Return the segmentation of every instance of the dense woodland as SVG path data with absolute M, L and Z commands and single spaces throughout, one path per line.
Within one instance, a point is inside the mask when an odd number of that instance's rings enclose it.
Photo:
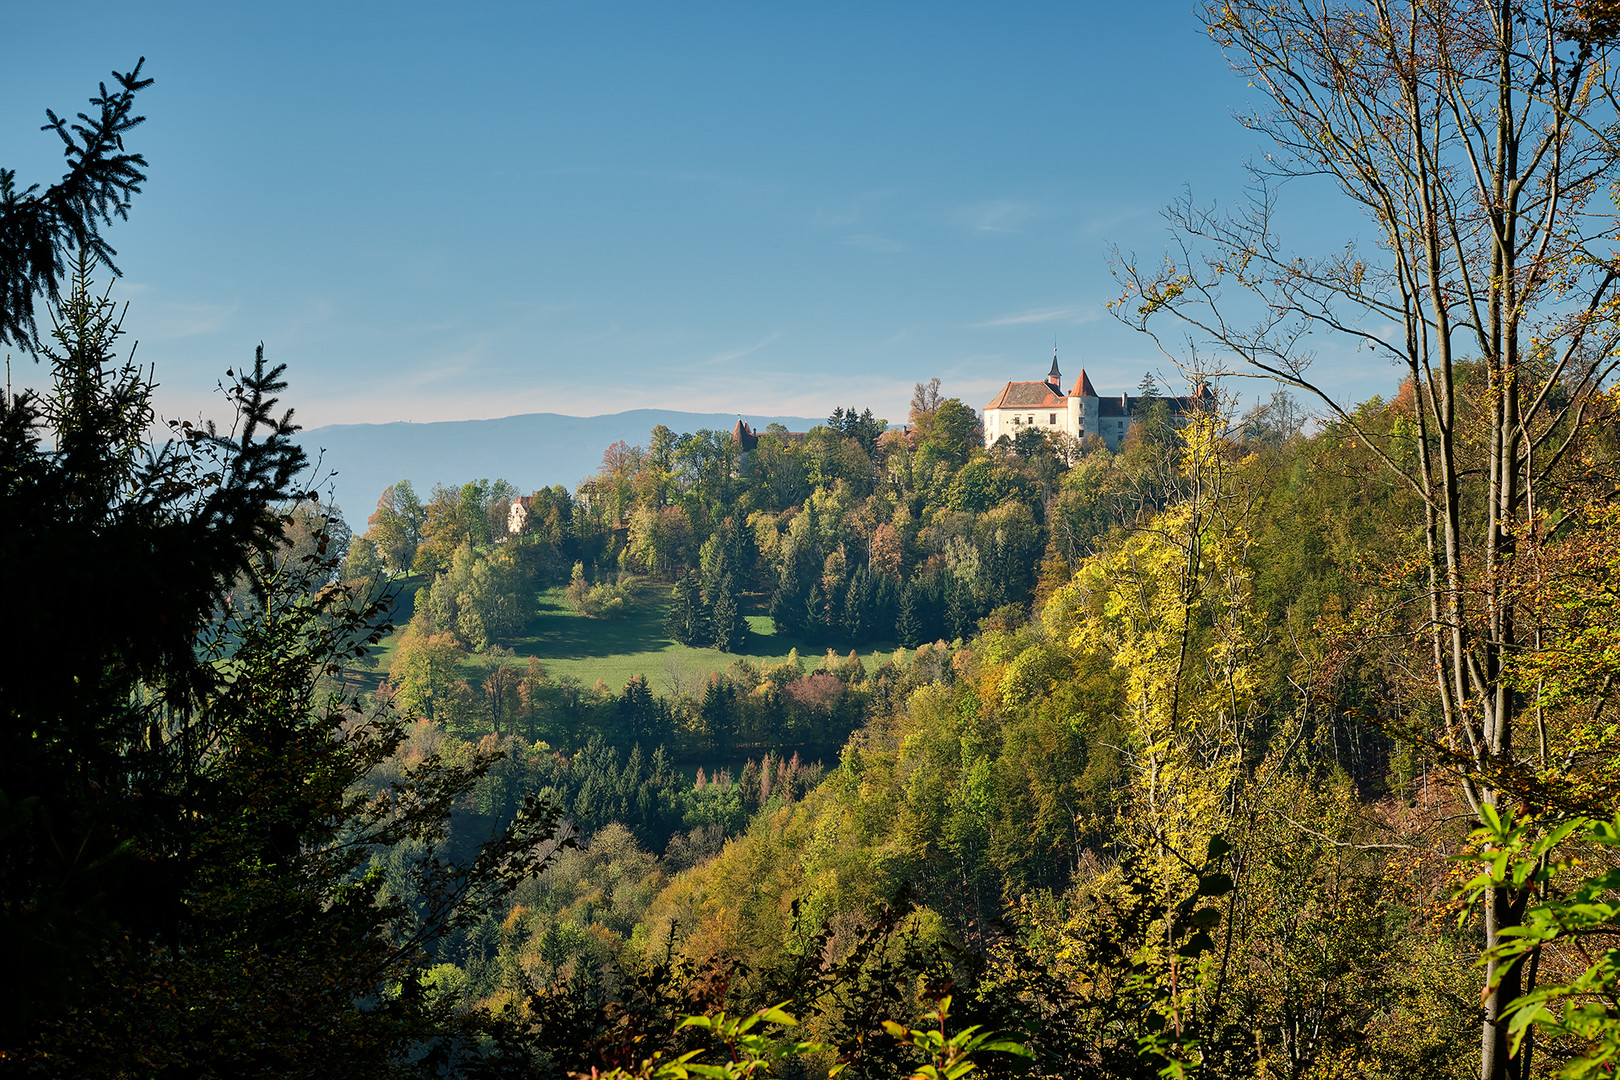
M 1422 524 L 1420 501 L 1380 476 L 1376 453 L 1332 421 L 1303 432 L 1304 415 L 1285 392 L 1240 417 L 1207 414 L 1179 427 L 1150 397 L 1118 453 L 1029 437 L 983 450 L 966 406 L 919 385 L 909 426 L 875 438 L 830 421 L 799 440 L 768 432 L 745 461 L 722 433 L 651 433 L 659 452 L 618 445 L 576 493 L 538 491 L 529 529 L 501 537 L 510 485 L 471 483 L 413 507 L 408 485 L 392 487 L 344 563 L 428 574 L 382 693 L 418 719 L 398 767 L 444 746 L 503 750 L 464 814 L 478 826 L 514 813 L 526 791 L 553 791 L 587 842 L 435 953 L 432 977 L 465 1008 L 568 1009 L 601 1018 L 600 1049 L 636 975 L 656 969 L 666 996 L 738 1006 L 788 992 L 808 953 L 848 963 L 856 940 L 905 910 L 904 965 L 957 987 L 953 1007 L 1021 1036 L 1050 1076 L 1155 1072 L 1173 1055 L 1143 1052 L 1184 1007 L 1197 1019 L 1199 1055 L 1220 1052 L 1239 1073 L 1284 1060 L 1290 1075 L 1315 1074 L 1353 1060 L 1362 1072 L 1450 1076 L 1472 1065 L 1477 944 L 1455 895 L 1470 830 L 1441 749 L 1413 732 L 1433 711 L 1432 691 L 1406 648 Z M 740 595 L 768 610 L 779 631 L 826 646 L 820 662 L 755 666 L 743 658 L 687 696 L 658 697 L 641 678 L 616 691 L 557 683 L 479 635 L 508 599 L 480 601 L 475 582 L 509 581 L 515 596 L 585 566 L 601 581 L 674 580 L 673 609 Z M 1591 401 L 1588 454 L 1562 496 L 1588 508 L 1614 478 L 1612 402 Z M 1358 407 L 1354 421 L 1384 448 L 1409 440 L 1416 398 L 1410 385 Z M 819 997 L 805 1023 L 858 1064 L 861 1033 Z M 866 666 L 849 650 L 869 641 L 901 642 L 888 662 Z M 1186 963 L 1180 992 L 1130 981 L 1167 976 Z M 731 762 L 742 767 L 678 772 L 679 762 Z M 464 663 L 479 648 L 497 653 L 496 664 Z
M 1165 260 L 1119 258 L 1116 312 L 1203 379 L 1219 366 L 1284 386 L 1260 406 L 1173 418 L 1148 393 L 1120 450 L 1023 436 L 984 449 L 971 407 L 921 383 L 902 427 L 845 407 L 808 434 L 766 431 L 745 458 L 727 433 L 652 431 L 644 447 L 614 446 L 577 490 L 535 491 L 514 535 L 510 483 L 386 491 L 361 530 L 324 505 L 265 350 L 225 372 L 223 423 L 153 431 L 153 370 L 134 363 L 98 275 L 114 253 L 101 237 L 144 184 L 145 159 L 125 149 L 142 69 L 118 76 L 75 125 L 50 115 L 70 171 L 44 191 L 0 171 L 0 346 L 27 355 L 45 381 L 0 401 L 0 586 L 16 618 L 0 689 L 0 938 L 10 946 L 0 1063 L 16 1075 L 814 1077 L 1448 1077 L 1611 1076 L 1620 1057 L 1620 403 L 1612 183 L 1620 179 L 1609 10 L 1601 5 L 1231 5 L 1206 12 L 1211 33 L 1272 109 L 1249 119 L 1278 141 L 1277 173 L 1327 175 L 1366 216 L 1372 240 L 1317 259 L 1289 255 L 1271 231 L 1272 189 L 1232 216 L 1178 204 Z M 736 656 L 700 686 L 584 685 L 510 649 L 545 589 L 600 625 L 659 604 L 669 638 Z M 1345 407 L 1320 390 L 1314 333 L 1337 334 L 1396 363 L 1388 395 Z M 780 662 L 749 659 L 750 614 L 801 647 Z

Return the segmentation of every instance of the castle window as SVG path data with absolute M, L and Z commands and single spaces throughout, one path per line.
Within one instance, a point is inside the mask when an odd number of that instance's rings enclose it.
M 1012 419 L 1014 425 L 1016 426 L 1021 424 L 1021 419 L 1018 415 L 1014 415 Z
M 1028 418 L 1028 424 L 1035 424 L 1035 418 L 1032 414 Z
M 1055 425 L 1057 421 L 1057 417 L 1055 413 L 1051 413 L 1053 414 L 1049 414 L 1049 425 Z

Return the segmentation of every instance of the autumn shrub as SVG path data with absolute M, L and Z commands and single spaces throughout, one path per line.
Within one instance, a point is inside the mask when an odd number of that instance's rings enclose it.
M 639 595 L 639 584 L 633 577 L 621 574 L 616 582 L 603 582 L 593 585 L 585 579 L 582 563 L 576 561 L 570 583 L 565 591 L 566 599 L 576 611 L 589 618 L 606 619 L 618 619 L 628 615 Z

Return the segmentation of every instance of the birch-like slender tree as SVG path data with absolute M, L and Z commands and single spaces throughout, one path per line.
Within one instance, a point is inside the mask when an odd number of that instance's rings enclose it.
M 1510 579 L 1522 546 L 1537 542 L 1539 484 L 1579 447 L 1595 389 L 1612 370 L 1620 267 L 1611 186 L 1617 179 L 1615 44 L 1620 7 L 1601 0 L 1228 0 L 1204 9 L 1210 34 L 1265 104 L 1244 122 L 1272 138 L 1277 150 L 1256 168 L 1256 193 L 1236 214 L 1200 209 L 1188 198 L 1170 208 L 1171 250 L 1162 264 L 1115 260 L 1124 291 L 1114 310 L 1192 369 L 1226 367 L 1305 390 L 1419 497 L 1424 513 L 1423 646 L 1432 663 L 1439 729 L 1432 736 L 1458 764 L 1462 795 L 1477 814 L 1507 798 L 1497 777 L 1521 762 L 1528 710 L 1504 674 L 1527 637 Z M 1367 429 L 1328 390 L 1315 345 L 1370 350 L 1403 368 L 1412 390 L 1415 452 L 1408 456 Z M 1360 211 L 1374 241 L 1311 257 L 1288 253 L 1273 228 L 1279 179 L 1325 177 Z M 1527 1054 L 1509 1057 L 1501 1007 L 1527 988 L 1523 971 L 1491 969 L 1482 1028 L 1481 1077 L 1493 1080 L 1527 1072 Z M 1487 947 L 1522 918 L 1527 892 L 1501 886 L 1483 900 Z

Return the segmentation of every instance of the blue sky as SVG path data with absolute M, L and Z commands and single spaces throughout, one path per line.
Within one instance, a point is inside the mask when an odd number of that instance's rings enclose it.
M 542 410 L 588 416 L 639 407 L 818 416 L 849 403 L 901 420 L 914 382 L 932 377 L 977 408 L 1007 379 L 1044 376 L 1055 337 L 1067 377 L 1084 365 L 1103 393 L 1136 387 L 1145 368 L 1174 373 L 1150 342 L 1107 317 L 1109 244 L 1150 257 L 1165 245 L 1160 208 L 1189 185 L 1197 199 L 1233 201 L 1247 182 L 1243 164 L 1267 148 L 1232 118 L 1254 92 L 1230 72 L 1186 3 L 1008 3 L 989 4 L 413 3 L 77 5 L 71 34 L 48 4 L 7 3 L 8 62 L 0 68 L 0 157 L 25 183 L 55 178 L 60 152 L 38 128 L 45 108 L 76 111 L 107 72 L 144 56 L 156 84 L 141 96 L 148 121 L 131 143 L 150 160 L 148 189 L 112 232 L 141 357 L 158 365 L 163 412 L 187 417 L 220 411 L 209 391 L 224 368 L 244 361 L 258 342 L 291 370 L 290 400 L 307 424 L 479 418 Z M 1283 203 L 1300 242 L 1340 244 L 1358 227 L 1303 187 Z M 1350 352 L 1327 377 L 1348 399 L 1388 390 L 1394 371 Z

